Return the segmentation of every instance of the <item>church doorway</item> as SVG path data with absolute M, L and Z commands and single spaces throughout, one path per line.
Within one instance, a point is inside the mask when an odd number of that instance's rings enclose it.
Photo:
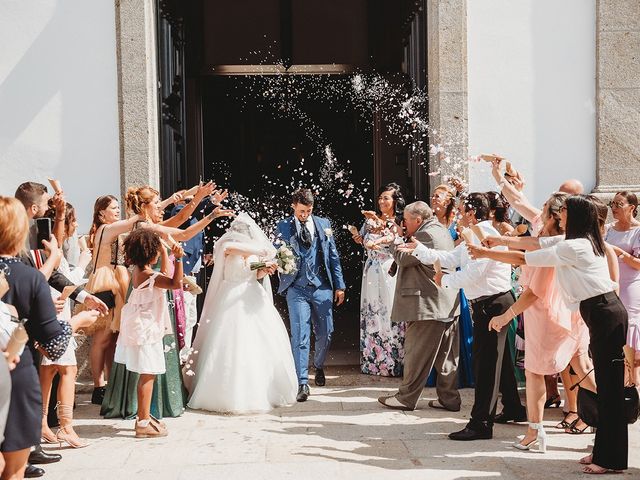
M 235 2 L 158 0 L 158 32 L 161 117 L 161 181 L 163 194 L 194 184 L 201 178 L 211 179 L 235 192 L 234 201 L 242 209 L 255 210 L 267 231 L 288 212 L 288 195 L 299 185 L 317 191 L 317 213 L 332 220 L 348 287 L 348 302 L 336 311 L 334 351 L 342 352 L 335 361 L 358 363 L 359 337 L 359 296 L 363 258 L 361 248 L 353 244 L 345 225 L 362 223 L 361 209 L 373 209 L 378 188 L 391 181 L 401 184 L 410 200 L 428 196 L 424 154 L 411 148 L 383 112 L 358 102 L 356 81 L 379 82 L 389 88 L 408 92 L 426 85 L 426 25 L 423 0 L 326 0 L 318 3 L 301 0 L 239 0 Z M 281 311 L 287 310 L 280 298 Z

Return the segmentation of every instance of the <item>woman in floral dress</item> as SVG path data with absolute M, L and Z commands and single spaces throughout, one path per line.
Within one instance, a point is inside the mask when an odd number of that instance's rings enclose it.
M 359 234 L 354 235 L 354 240 L 362 244 L 365 248 L 367 256 L 363 272 L 361 293 L 360 326 L 361 371 L 366 374 L 385 376 L 402 376 L 403 368 L 405 323 L 391 323 L 390 317 L 393 301 L 396 281 L 395 274 L 396 267 L 388 247 L 395 237 L 395 225 L 400 222 L 405 203 L 399 185 L 392 183 L 381 188 L 378 199 L 378 212 L 364 212 L 367 219 Z

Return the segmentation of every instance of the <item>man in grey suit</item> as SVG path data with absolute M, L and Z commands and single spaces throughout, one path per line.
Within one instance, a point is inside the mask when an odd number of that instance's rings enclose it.
M 460 395 L 457 389 L 457 370 L 459 354 L 458 322 L 459 308 L 459 293 L 439 287 L 434 280 L 435 270 L 433 265 L 423 265 L 411 254 L 404 253 L 391 246 L 398 269 L 398 275 L 391 318 L 395 322 L 406 322 L 404 369 L 402 384 L 395 395 L 377 399 L 380 403 L 390 408 L 401 410 L 414 410 L 431 371 L 435 366 L 437 373 L 437 402 L 432 401 L 428 404 L 434 408 L 439 408 L 459 412 L 461 403 Z M 454 250 L 454 244 L 449 231 L 439 223 L 426 203 L 419 201 L 407 206 L 404 211 L 405 236 L 409 239 L 413 236 L 432 248 L 440 250 Z

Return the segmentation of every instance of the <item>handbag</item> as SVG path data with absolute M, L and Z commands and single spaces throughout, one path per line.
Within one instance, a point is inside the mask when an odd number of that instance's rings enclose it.
M 109 310 L 113 309 L 116 305 L 115 295 L 112 290 L 107 290 L 105 291 L 97 292 L 93 292 L 93 295 L 102 301 L 106 305 Z M 104 227 L 99 238 L 98 249 L 96 256 L 96 260 L 93 267 L 92 275 L 96 273 L 97 260 L 99 257 L 100 250 L 104 233 Z
M 578 416 L 588 425 L 592 427 L 597 427 L 599 419 L 597 401 L 597 393 L 582 387 L 578 389 L 577 400 L 578 405 L 577 412 Z M 624 412 L 625 418 L 628 424 L 632 424 L 636 422 L 640 415 L 640 398 L 636 385 L 624 386 Z M 570 390 L 574 390 L 594 369 L 593 369 L 575 384 L 570 387 Z

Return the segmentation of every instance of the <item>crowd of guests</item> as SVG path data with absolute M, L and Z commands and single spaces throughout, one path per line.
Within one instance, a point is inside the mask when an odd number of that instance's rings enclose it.
M 379 194 L 377 211 L 363 211 L 365 219 L 361 230 L 352 229 L 353 240 L 366 248 L 361 300 L 361 365 L 362 373 L 403 377 L 397 394 L 378 399 L 385 407 L 413 411 L 429 378 L 435 376 L 437 399 L 428 406 L 455 412 L 461 409 L 457 385 L 475 385 L 475 397 L 470 420 L 463 430 L 448 435 L 453 440 L 492 439 L 494 423 L 529 422 L 524 437 L 513 444 L 516 449 L 546 451 L 547 437 L 543 424 L 544 408 L 560 406 L 558 375 L 564 384 L 564 419 L 555 426 L 571 434 L 587 433 L 588 426 L 578 415 L 576 385 L 597 393 L 599 418 L 593 452 L 580 460 L 587 474 L 626 470 L 628 452 L 626 420 L 624 416 L 624 385 L 640 385 L 640 342 L 638 331 L 640 320 L 640 222 L 636 220 L 638 201 L 634 193 L 619 191 L 609 205 L 614 221 L 607 224 L 609 209 L 595 195 L 584 195 L 581 183 L 573 179 L 562 184 L 539 209 L 523 195 L 524 178 L 500 156 L 488 156 L 500 192 L 465 192 L 459 181 L 433 189 L 430 206 L 420 201 L 407 205 L 398 184 L 384 185 Z M 516 353 L 523 348 L 526 383 L 526 407 L 522 405 L 517 388 Z M 507 331 L 517 329 L 522 322 L 524 331 L 510 337 Z M 498 391 L 501 395 L 503 410 L 497 415 Z M 472 370 L 468 378 L 465 363 Z
M 181 415 L 184 410 L 185 397 L 181 379 L 181 350 L 188 351 L 193 328 L 197 320 L 194 299 L 199 288 L 191 276 L 200 268 L 204 228 L 216 218 L 234 214 L 220 205 L 228 194 L 209 183 L 176 194 L 163 202 L 153 187 L 130 188 L 126 195 L 127 218 L 122 221 L 119 200 L 113 195 L 101 196 L 95 202 L 93 220 L 88 237 L 78 236 L 75 209 L 67 201 L 59 183 L 54 181 L 55 194 L 51 195 L 44 184 L 28 181 L 18 187 L 13 197 L 0 197 L 0 346 L 5 354 L 0 356 L 0 442 L 2 479 L 17 479 L 43 476 L 44 470 L 34 465 L 60 461 L 61 455 L 43 451 L 41 442 L 81 448 L 88 444 L 73 429 L 77 369 L 75 331 L 91 336 L 90 362 L 94 384 L 92 403 L 102 406 L 102 415 L 109 417 L 136 418 L 135 432 L 138 439 L 167 435 L 166 425 L 158 418 Z M 13 348 L 19 330 L 27 330 L 28 342 L 20 348 Z M 172 205 L 174 209 L 165 217 L 165 209 Z M 202 213 L 195 217 L 196 208 Z
M 475 386 L 475 397 L 470 421 L 463 430 L 449 434 L 452 440 L 492 439 L 494 423 L 529 421 L 524 438 L 513 445 L 518 449 L 547 448 L 543 421 L 544 406 L 559 405 L 557 379 L 560 374 L 564 385 L 566 415 L 557 426 L 571 433 L 585 433 L 587 426 L 578 416 L 576 395 L 568 387 L 574 383 L 598 393 L 599 422 L 592 454 L 581 460 L 589 474 L 627 469 L 627 426 L 622 414 L 623 386 L 640 380 L 640 223 L 635 219 L 639 202 L 633 193 L 619 192 L 610 204 L 614 222 L 606 225 L 608 210 L 596 197 L 583 195 L 578 181 L 568 181 L 538 209 L 522 193 L 523 177 L 511 168 L 504 172 L 504 158 L 491 158 L 500 192 L 466 192 L 460 181 L 433 189 L 430 205 L 420 200 L 407 205 L 400 187 L 393 182 L 380 189 L 376 210 L 364 212 L 363 228 L 350 228 L 354 240 L 366 250 L 361 293 L 361 368 L 367 374 L 402 377 L 397 394 L 378 399 L 387 408 L 414 410 L 427 383 L 435 384 L 438 398 L 428 406 L 455 412 L 462 408 L 458 386 Z M 38 464 L 60 461 L 60 455 L 43 451 L 40 443 L 65 444 L 76 449 L 88 445 L 73 429 L 76 365 L 74 332 L 91 336 L 90 364 L 94 386 L 91 400 L 106 418 L 135 418 L 135 434 L 139 439 L 167 436 L 167 427 L 161 418 L 181 416 L 185 409 L 186 396 L 181 367 L 187 361 L 197 320 L 195 276 L 203 266 L 203 230 L 216 218 L 234 214 L 221 205 L 228 194 L 209 182 L 162 200 L 158 191 L 149 186 L 129 188 L 125 197 L 125 220 L 118 199 L 110 194 L 96 199 L 89 235 L 80 237 L 74 209 L 56 181 L 52 196 L 44 184 L 28 181 L 17 188 L 14 197 L 0 197 L 0 350 L 0 441 L 2 480 L 44 475 Z M 525 340 L 526 408 L 519 398 L 515 353 L 522 350 L 522 336 Z M 5 352 L 22 327 L 30 339 L 16 355 Z M 632 352 L 625 371 L 622 348 L 626 344 Z M 496 414 L 499 391 L 504 408 Z

